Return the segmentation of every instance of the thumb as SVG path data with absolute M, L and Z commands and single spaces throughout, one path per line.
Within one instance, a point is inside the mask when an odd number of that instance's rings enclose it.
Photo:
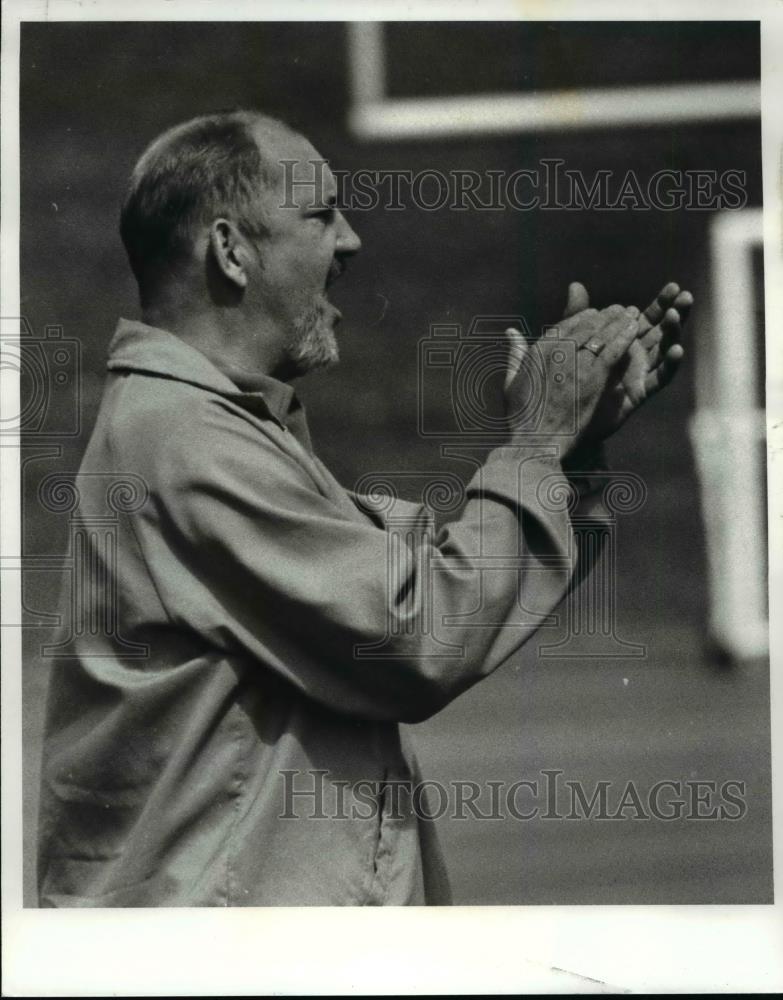
M 589 296 L 585 286 L 578 282 L 571 282 L 568 287 L 567 301 L 563 318 L 569 318 L 579 312 L 589 307 Z
M 647 353 L 640 342 L 635 339 L 631 344 L 628 351 L 628 365 L 623 378 L 626 393 L 636 407 L 643 401 L 645 393 L 645 381 L 648 371 L 648 364 Z
M 528 344 L 522 333 L 516 329 L 511 327 L 506 329 L 505 334 L 508 340 L 509 346 L 509 354 L 507 364 L 506 375 L 503 388 L 507 391 L 520 369 L 528 349 Z

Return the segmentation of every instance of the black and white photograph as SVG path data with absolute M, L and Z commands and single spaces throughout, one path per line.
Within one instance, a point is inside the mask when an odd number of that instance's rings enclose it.
M 774 611 L 781 494 L 773 457 L 781 445 L 780 250 L 780 17 L 774 4 L 599 5 L 377 5 L 236 5 L 177 3 L 156 11 L 147 4 L 12 3 L 4 8 L 2 97 L 3 893 L 6 995 L 189 994 L 208 986 L 213 995 L 318 992 L 773 992 L 783 986 L 780 909 L 775 904 L 773 815 L 778 807 Z M 410 970 L 373 979 L 372 965 L 411 947 Z M 136 969 L 128 931 L 155 942 Z M 270 938 L 311 955 L 288 966 Z M 210 934 L 227 943 L 224 958 L 208 958 Z

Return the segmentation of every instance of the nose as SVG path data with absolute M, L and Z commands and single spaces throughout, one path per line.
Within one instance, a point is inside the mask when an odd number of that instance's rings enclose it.
M 336 253 L 346 256 L 351 256 L 357 254 L 361 249 L 362 244 L 359 237 L 344 217 L 342 213 L 339 213 L 338 224 L 337 242 L 335 249 Z

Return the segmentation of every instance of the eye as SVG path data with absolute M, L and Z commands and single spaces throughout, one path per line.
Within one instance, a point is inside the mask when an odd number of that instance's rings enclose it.
M 329 224 L 334 213 L 334 210 L 330 208 L 324 208 L 326 209 L 315 210 L 308 213 L 308 219 L 315 222 L 325 225 Z

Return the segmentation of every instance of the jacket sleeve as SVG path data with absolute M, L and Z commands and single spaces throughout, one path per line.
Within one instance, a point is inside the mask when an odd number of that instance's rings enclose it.
M 575 559 L 575 570 L 569 589 L 577 588 L 592 571 L 602 556 L 606 538 L 603 532 L 592 530 L 600 526 L 608 528 L 613 520 L 604 503 L 604 492 L 611 470 L 608 464 L 604 448 L 602 444 L 587 453 L 575 456 L 563 463 L 563 470 L 572 488 L 574 500 L 571 507 L 572 526 L 574 537 Z
M 544 493 L 567 483 L 557 461 L 513 447 L 495 449 L 469 484 L 463 513 L 435 533 L 428 510 L 407 504 L 397 527 L 389 516 L 385 529 L 329 498 L 302 464 L 273 437 L 214 401 L 198 419 L 182 420 L 152 447 L 137 441 L 137 460 L 143 454 L 151 500 L 138 533 L 166 549 L 168 564 L 178 566 L 176 577 L 155 568 L 165 564 L 153 551 L 146 560 L 157 590 L 173 623 L 206 636 L 210 643 L 264 664 L 317 702 L 356 717 L 413 722 L 427 718 L 495 668 L 524 643 L 564 596 L 573 572 L 573 536 L 566 508 L 541 501 Z

